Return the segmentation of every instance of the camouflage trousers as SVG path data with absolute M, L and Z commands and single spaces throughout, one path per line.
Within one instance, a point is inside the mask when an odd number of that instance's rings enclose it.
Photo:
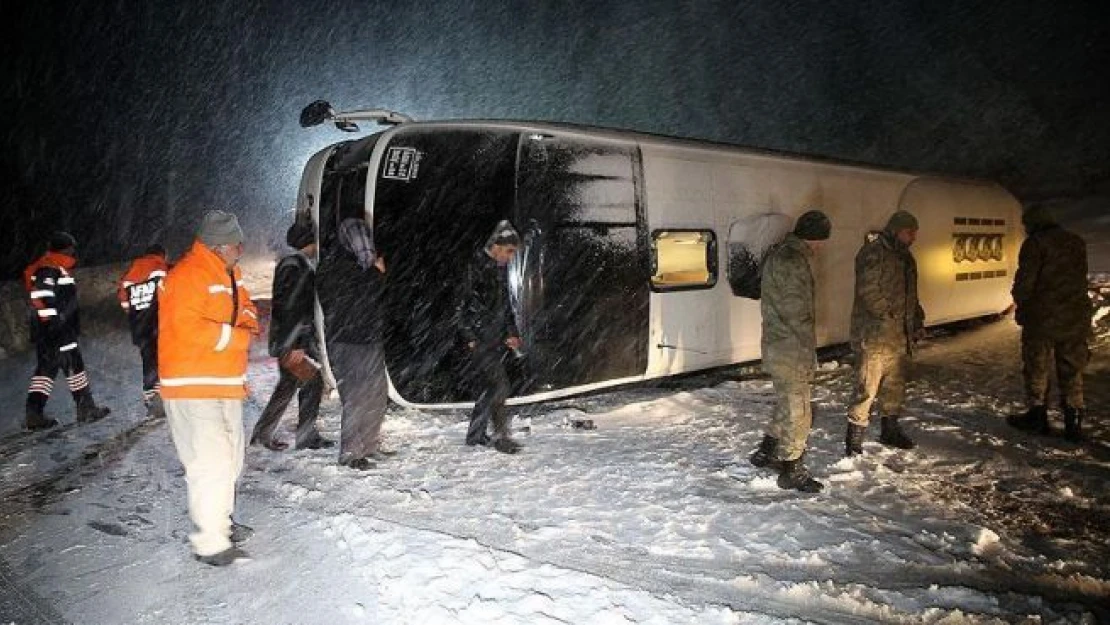
M 1090 353 L 1086 337 L 1082 337 L 1064 340 L 1055 340 L 1034 335 L 1024 330 L 1021 339 L 1023 366 L 1022 370 L 1026 397 L 1029 406 L 1046 406 L 1051 370 L 1054 365 L 1062 405 L 1084 409 L 1083 385 L 1082 374 L 1088 362 Z
M 783 376 L 771 374 L 776 399 L 776 403 L 768 429 L 767 434 L 779 440 L 777 455 L 779 460 L 795 460 L 803 454 L 812 425 L 811 392 L 812 384 L 795 376 Z
M 905 396 L 905 386 L 909 377 L 911 361 L 910 357 L 902 346 L 884 345 L 872 345 L 856 346 L 856 361 L 854 371 L 854 393 L 848 411 L 848 421 L 853 424 L 866 427 L 869 423 L 871 407 L 877 400 L 879 411 L 882 416 L 899 416 L 903 408 Z

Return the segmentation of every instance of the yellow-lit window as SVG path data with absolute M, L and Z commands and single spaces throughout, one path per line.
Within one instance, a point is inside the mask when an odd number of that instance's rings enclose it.
M 715 234 L 710 230 L 661 230 L 653 233 L 653 262 L 652 289 L 659 291 L 706 288 L 712 287 L 717 282 L 716 241 Z

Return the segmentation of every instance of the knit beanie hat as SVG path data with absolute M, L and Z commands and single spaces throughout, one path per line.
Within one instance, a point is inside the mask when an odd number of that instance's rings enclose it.
M 72 247 L 75 248 L 77 244 L 75 238 L 67 232 L 62 231 L 58 231 L 51 234 L 48 244 L 48 250 L 58 252 Z
M 236 244 L 243 243 L 244 235 L 234 214 L 218 210 L 212 210 L 205 214 L 196 237 L 205 245 L 211 247 L 221 245 Z
M 810 210 L 799 217 L 796 222 L 793 233 L 802 240 L 817 241 L 827 240 L 830 236 L 831 230 L 831 222 L 825 213 L 819 210 Z
M 1025 209 L 1022 216 L 1022 223 L 1028 231 L 1035 231 L 1055 224 L 1056 222 L 1051 210 L 1048 205 L 1042 203 L 1033 205 Z
M 888 220 L 885 230 L 890 233 L 896 233 L 901 230 L 907 229 L 914 230 L 918 230 L 919 226 L 918 221 L 914 215 L 904 210 L 898 210 Z
M 286 243 L 291 247 L 298 250 L 303 248 L 313 243 L 315 239 L 315 233 L 311 224 L 301 220 L 296 220 L 289 228 L 286 233 Z

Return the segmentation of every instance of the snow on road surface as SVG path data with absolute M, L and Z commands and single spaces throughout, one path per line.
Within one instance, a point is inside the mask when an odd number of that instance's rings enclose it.
M 818 496 L 780 491 L 772 474 L 747 465 L 773 401 L 769 381 L 735 369 L 526 408 L 532 423 L 522 453 L 512 457 L 463 445 L 466 413 L 390 409 L 385 436 L 400 456 L 363 475 L 336 465 L 334 450 L 276 453 L 252 446 L 239 492 L 237 517 L 258 532 L 246 548 L 255 559 L 220 570 L 197 563 L 189 555 L 184 479 L 163 422 L 145 421 L 138 401 L 139 359 L 122 333 L 85 341 L 94 387 L 114 412 L 102 422 L 52 433 L 18 434 L 25 382 L 32 365 L 27 358 L 1 361 L 0 468 L 4 502 L 0 508 L 0 623 L 652 623 L 1093 623 L 1110 618 L 1110 451 L 1107 420 L 1110 356 L 1105 340 L 1096 347 L 1088 380 L 1089 440 L 1081 445 L 1019 433 L 1006 426 L 1004 416 L 1022 409 L 1017 327 L 1007 319 L 955 332 L 938 332 L 920 351 L 904 420 L 919 448 L 899 452 L 875 444 L 876 422 L 861 458 L 843 459 L 844 414 L 851 381 L 847 365 L 826 362 L 818 376 L 809 465 L 827 489 Z M 251 427 L 277 378 L 273 361 L 260 356 L 252 360 L 246 426 Z M 321 429 L 338 437 L 338 403 L 327 400 Z M 52 398 L 51 412 L 64 422 L 72 419 L 69 398 Z M 594 431 L 566 427 L 580 417 L 594 420 Z

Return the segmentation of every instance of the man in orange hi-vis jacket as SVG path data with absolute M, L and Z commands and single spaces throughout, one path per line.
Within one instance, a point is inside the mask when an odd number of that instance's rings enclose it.
M 158 363 L 162 396 L 173 441 L 186 473 L 189 515 L 197 530 L 189 536 L 197 560 L 217 567 L 248 557 L 237 545 L 251 534 L 249 528 L 232 523 L 236 483 L 242 468 L 245 448 L 242 412 L 250 341 L 259 330 L 257 312 L 243 284 L 237 264 L 243 253 L 243 234 L 235 215 L 216 210 L 206 213 L 192 247 L 168 273 L 159 290 Z
M 165 413 L 159 391 L 160 386 L 157 366 L 158 304 L 156 293 L 168 270 L 165 248 L 159 244 L 153 244 L 147 248 L 143 255 L 135 259 L 119 281 L 118 294 L 121 307 L 128 316 L 132 342 L 139 348 L 142 364 L 143 400 L 151 416 L 164 417 Z

